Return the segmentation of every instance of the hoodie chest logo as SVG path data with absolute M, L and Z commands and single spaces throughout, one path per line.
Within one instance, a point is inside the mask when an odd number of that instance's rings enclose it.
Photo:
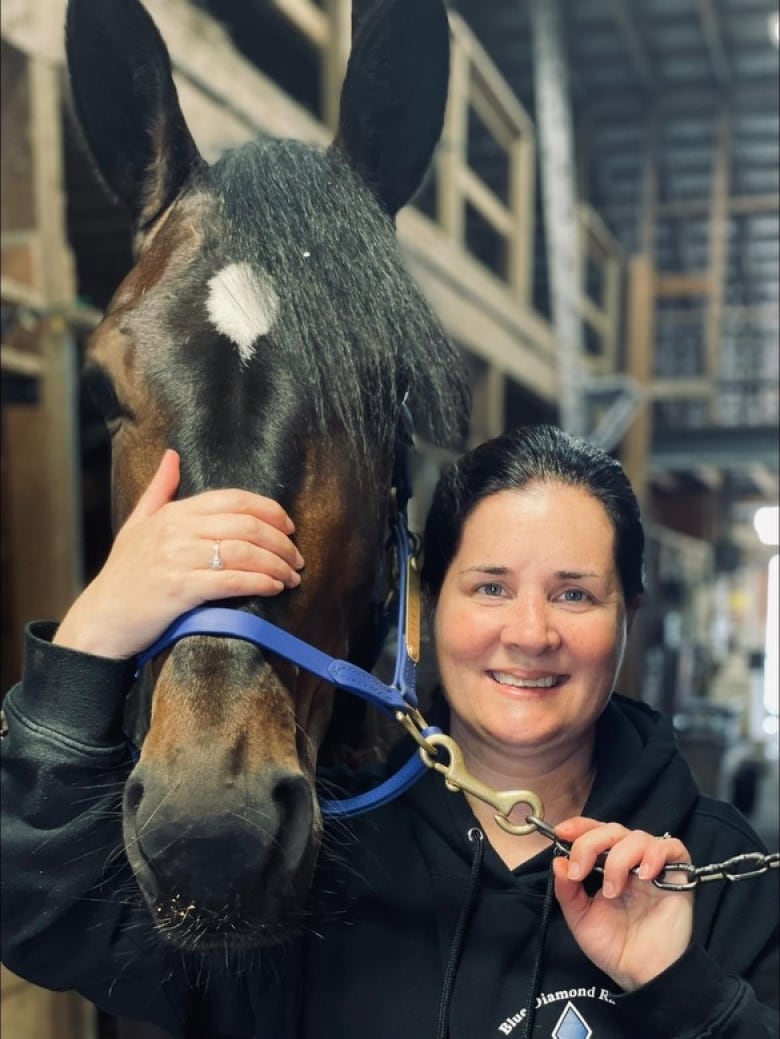
M 551 1033 L 553 1039 L 589 1039 L 593 1035 L 592 1030 L 579 1011 L 572 1003 L 568 1001 Z

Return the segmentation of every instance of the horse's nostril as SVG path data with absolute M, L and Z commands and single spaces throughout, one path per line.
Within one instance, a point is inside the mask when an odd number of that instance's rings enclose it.
M 144 795 L 144 787 L 143 782 L 139 779 L 131 779 L 128 783 L 125 790 L 125 810 L 133 814 L 137 813 Z
M 296 868 L 305 852 L 311 833 L 313 815 L 312 794 L 309 786 L 303 776 L 290 776 L 278 781 L 274 787 L 272 795 L 279 811 L 278 847 L 281 854 L 291 868 Z

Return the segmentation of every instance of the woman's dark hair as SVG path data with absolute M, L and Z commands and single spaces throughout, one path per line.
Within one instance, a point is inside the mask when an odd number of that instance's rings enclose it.
M 445 471 L 439 479 L 427 520 L 424 535 L 422 582 L 430 601 L 436 602 L 448 568 L 458 549 L 465 521 L 481 500 L 501 491 L 522 489 L 533 484 L 556 483 L 582 488 L 602 504 L 612 523 L 615 533 L 615 559 L 627 607 L 637 607 L 644 588 L 644 534 L 637 500 L 622 466 L 604 451 L 551 426 L 519 428 L 486 442 L 464 455 Z

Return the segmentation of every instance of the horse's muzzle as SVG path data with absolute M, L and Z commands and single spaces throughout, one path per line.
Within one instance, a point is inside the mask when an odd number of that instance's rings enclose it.
M 184 948 L 237 947 L 278 941 L 296 931 L 316 855 L 313 790 L 303 774 L 273 767 L 249 782 L 246 774 L 235 782 L 212 775 L 170 783 L 157 768 L 140 763 L 127 781 L 124 803 L 124 830 L 127 855 L 139 886 L 160 929 L 176 944 Z

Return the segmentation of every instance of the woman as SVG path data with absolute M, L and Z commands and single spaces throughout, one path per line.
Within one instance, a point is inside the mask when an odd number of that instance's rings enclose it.
M 643 705 L 612 695 L 628 631 L 641 594 L 643 536 L 636 501 L 620 466 L 607 455 L 550 427 L 501 436 L 463 457 L 440 481 L 425 530 L 423 580 L 431 606 L 442 689 L 440 719 L 460 744 L 469 771 L 494 788 L 529 788 L 539 793 L 558 836 L 572 843 L 570 857 L 554 857 L 547 838 L 508 836 L 481 802 L 449 793 L 433 771 L 399 800 L 330 833 L 323 848 L 305 932 L 297 943 L 225 964 L 186 961 L 158 939 L 124 872 L 104 869 L 121 842 L 112 788 L 98 805 L 86 793 L 126 775 L 119 725 L 133 657 L 185 608 L 228 594 L 270 594 L 297 581 L 302 562 L 291 540 L 292 524 L 276 505 L 253 496 L 219 491 L 176 503 L 177 457 L 171 452 L 116 543 L 105 569 L 57 628 L 32 627 L 25 679 L 9 696 L 6 759 L 6 961 L 12 969 L 50 987 L 75 987 L 113 1012 L 156 1021 L 177 1035 L 318 1039 L 537 1036 L 558 1038 L 719 1036 L 737 1039 L 777 1036 L 778 907 L 771 876 L 736 885 L 709 883 L 693 892 L 662 891 L 651 883 L 669 862 L 713 862 L 762 845 L 734 808 L 699 795 L 667 721 Z M 203 562 L 215 537 L 241 541 L 244 563 L 238 573 L 206 572 Z

